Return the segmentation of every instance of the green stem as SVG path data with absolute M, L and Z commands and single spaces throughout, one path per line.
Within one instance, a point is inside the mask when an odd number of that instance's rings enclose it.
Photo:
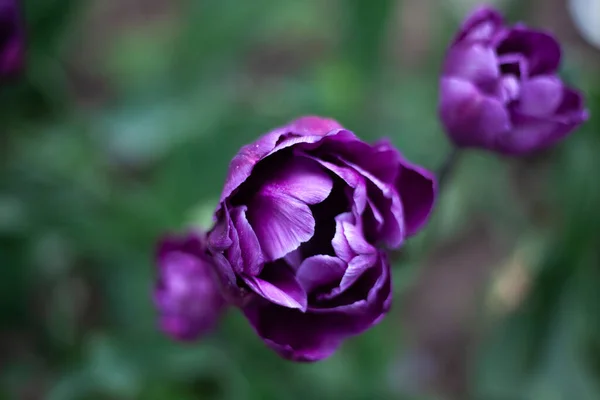
M 449 179 L 455 168 L 457 164 L 460 157 L 461 152 L 458 147 L 453 147 L 443 163 L 436 174 L 438 179 L 438 188 L 439 192 L 441 192 Z

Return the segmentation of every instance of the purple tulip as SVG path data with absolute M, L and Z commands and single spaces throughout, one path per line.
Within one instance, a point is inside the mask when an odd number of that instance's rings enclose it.
M 447 53 L 441 80 L 439 109 L 440 117 L 449 135 L 457 146 L 483 148 L 509 155 L 518 155 L 548 147 L 566 136 L 588 118 L 582 95 L 576 90 L 566 87 L 557 74 L 561 55 L 560 45 L 551 34 L 528 28 L 523 25 L 506 26 L 500 12 L 488 7 L 482 7 L 473 12 L 464 22 Z
M 244 146 L 232 160 L 216 214 L 216 223 L 207 240 L 229 299 L 239 305 L 259 336 L 283 357 L 298 361 L 316 361 L 331 355 L 343 339 L 364 331 L 381 320 L 390 307 L 392 293 L 389 261 L 381 246 L 398 247 L 426 223 L 434 202 L 436 183 L 431 173 L 409 162 L 386 140 L 369 146 L 335 121 L 316 117 L 304 117 L 268 133 L 253 143 Z
M 206 333 L 214 327 L 224 307 L 225 302 L 220 292 L 210 259 L 206 254 L 203 236 L 189 233 L 186 237 L 166 237 L 159 243 L 157 252 L 158 278 L 154 293 L 154 301 L 159 313 L 161 329 L 167 334 L 177 340 L 193 340 Z
M 23 66 L 24 58 L 24 35 L 18 1 L 16 0 L 0 0 L 0 78 L 7 77 L 19 72 Z

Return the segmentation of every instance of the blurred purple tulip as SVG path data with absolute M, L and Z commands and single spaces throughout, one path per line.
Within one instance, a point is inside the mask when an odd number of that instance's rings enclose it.
M 218 282 L 215 278 L 210 258 L 206 256 L 203 236 L 193 234 L 189 234 L 184 237 L 167 236 L 159 243 L 157 252 L 158 278 L 154 293 L 155 304 L 160 316 L 160 327 L 168 335 L 177 340 L 193 340 L 208 332 L 214 327 L 224 308 L 225 302 L 219 291 Z
M 229 299 L 239 305 L 260 337 L 283 357 L 298 361 L 316 361 L 331 355 L 345 338 L 363 332 L 381 320 L 390 307 L 392 294 L 389 262 L 382 246 L 397 248 L 426 223 L 434 202 L 436 183 L 431 173 L 409 162 L 386 140 L 370 146 L 333 120 L 316 117 L 304 117 L 272 131 L 242 149 L 232 160 L 216 214 L 216 224 L 208 237 L 208 244 Z
M 24 33 L 20 11 L 20 6 L 18 0 L 0 0 L 0 79 L 14 75 L 22 69 L 24 61 Z
M 564 85 L 557 73 L 561 56 L 561 48 L 555 37 L 548 33 L 528 28 L 521 24 L 507 26 L 499 12 L 489 7 L 481 7 L 467 17 L 449 49 L 444 64 L 440 87 L 439 114 L 446 131 L 457 146 L 482 148 L 509 155 L 520 155 L 550 146 L 566 136 L 587 119 L 583 97 L 579 92 Z

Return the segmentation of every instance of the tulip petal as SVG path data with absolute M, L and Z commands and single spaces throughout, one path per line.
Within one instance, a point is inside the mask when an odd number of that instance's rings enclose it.
M 396 178 L 398 172 L 397 168 L 400 152 L 386 139 L 381 139 L 371 145 L 360 141 L 355 141 L 347 144 L 347 151 L 341 155 L 343 158 L 357 165 L 359 165 L 382 183 L 392 185 Z
M 285 262 L 294 270 L 297 270 L 298 268 L 302 263 L 303 259 L 302 248 L 299 248 L 287 254 L 284 258 Z
M 578 92 L 570 88 L 562 87 L 561 103 L 557 108 L 556 114 L 552 116 L 543 118 L 526 115 L 515 112 L 513 118 L 515 126 L 510 133 L 499 138 L 496 144 L 496 149 L 500 152 L 506 154 L 519 155 L 542 149 L 552 145 L 559 141 L 569 134 L 589 117 L 587 111 L 584 107 L 583 96 Z
M 318 163 L 305 157 L 293 157 L 285 163 L 285 165 L 264 183 L 261 193 L 270 194 L 274 192 L 298 199 L 306 204 L 313 205 L 321 202 L 328 197 L 333 187 L 333 180 Z
M 224 186 L 220 200 L 220 205 L 243 183 L 248 179 L 257 163 L 265 157 L 274 148 L 281 137 L 285 134 L 286 130 L 281 128 L 277 128 L 253 142 L 242 147 L 232 160 L 229 166 Z
M 377 239 L 394 248 L 399 246 L 405 237 L 402 205 L 397 192 L 392 184 L 387 184 L 368 171 L 356 164 L 340 158 L 340 161 L 343 162 L 354 169 L 367 179 L 372 184 L 368 191 L 369 196 L 379 210 L 384 213 L 384 224 Z
M 309 116 L 293 121 L 286 125 L 276 128 L 255 141 L 242 147 L 230 163 L 225 183 L 220 200 L 221 205 L 235 190 L 250 177 L 256 164 L 268 156 L 293 145 L 306 143 L 318 146 L 325 136 L 336 136 L 338 140 L 354 138 L 352 133 L 343 129 L 335 120 Z
M 402 162 L 402 168 L 400 172 L 396 186 L 401 198 L 404 214 L 404 221 L 407 236 L 411 236 L 417 233 L 427 222 L 432 212 L 436 196 L 437 188 L 437 181 L 433 173 L 423 168 L 404 159 Z
M 347 222 L 342 222 L 342 226 L 343 232 L 345 236 L 350 247 L 355 254 L 368 254 L 376 252 L 375 248 L 365 240 L 361 227 Z
M 529 76 L 552 74 L 556 72 L 560 63 L 561 55 L 560 43 L 551 35 L 547 33 L 523 27 L 516 27 L 511 29 L 507 36 L 499 45 L 497 50 L 499 55 L 508 54 L 522 54 L 528 59 Z
M 218 220 L 213 228 L 210 232 L 208 236 L 208 247 L 215 252 L 223 251 L 229 248 L 232 244 L 232 240 L 230 237 L 230 219 L 228 209 L 224 208 L 217 213 Z
M 336 231 L 334 237 L 332 241 L 332 246 L 336 255 L 341 259 L 348 262 L 356 255 L 350 245 L 346 236 L 344 232 L 344 222 L 338 217 L 336 217 Z
M 326 287 L 336 283 L 341 279 L 345 271 L 346 264 L 340 258 L 324 255 L 317 255 L 305 259 L 298 269 L 296 274 L 296 278 L 307 293 L 312 292 L 320 287 Z
M 500 101 L 483 95 L 472 83 L 457 78 L 442 78 L 439 109 L 441 119 L 456 144 L 460 146 L 479 146 L 491 143 L 499 133 L 507 131 L 510 127 L 510 120 L 508 112 Z
M 565 87 L 563 89 L 562 102 L 557 111 L 557 115 L 573 115 L 575 120 L 581 119 L 581 121 L 587 119 L 587 111 L 585 111 L 584 100 L 583 95 L 578 91 Z
M 347 318 L 342 315 L 330 315 L 324 316 L 306 313 L 261 302 L 254 302 L 243 309 L 245 315 L 254 329 L 267 345 L 284 358 L 298 362 L 315 362 L 331 356 L 337 349 L 343 339 L 349 334 L 344 331 L 348 323 Z
M 520 115 L 514 116 L 515 126 L 511 132 L 498 138 L 496 149 L 502 153 L 512 155 L 520 155 L 546 148 L 552 145 L 569 134 L 586 119 L 586 115 L 584 111 L 578 115 L 574 115 L 574 118 L 567 118 L 563 120 L 559 118 L 547 119 L 542 119 L 534 117 Z
M 368 199 L 368 206 L 365 211 L 363 215 L 363 225 L 365 233 L 365 237 L 371 241 L 375 238 L 381 237 L 381 232 L 383 228 L 385 221 L 383 216 L 372 200 Z
M 563 88 L 563 84 L 559 78 L 555 76 L 537 76 L 522 83 L 519 102 L 517 108 L 520 113 L 536 117 L 551 117 L 562 103 Z
M 231 241 L 231 245 L 223 252 L 226 254 L 231 266 L 236 273 L 242 273 L 244 269 L 243 264 L 242 251 L 240 247 L 240 243 L 238 233 L 233 224 L 233 222 L 230 218 L 228 221 L 229 227 L 229 233 Z
M 473 11 L 465 20 L 454 42 L 463 41 L 490 41 L 500 28 L 501 30 L 503 23 L 503 17 L 499 11 L 489 6 L 480 6 Z
M 265 265 L 260 277 L 243 277 L 246 284 L 255 292 L 267 300 L 273 303 L 288 308 L 298 309 L 305 312 L 307 305 L 307 296 L 305 291 L 296 279 L 292 270 L 283 262 L 277 262 Z
M 247 206 L 241 206 L 231 210 L 231 216 L 238 238 L 240 251 L 243 262 L 243 272 L 249 275 L 255 276 L 259 274 L 264 263 L 264 257 L 257 237 L 246 217 Z
M 220 286 L 220 290 L 227 302 L 238 306 L 243 304 L 246 294 L 239 289 L 237 276 L 231 264 L 227 258 L 223 253 L 214 253 L 211 258 L 214 265 L 214 271 L 218 279 L 217 281 Z
M 290 134 L 278 142 L 274 149 L 268 154 L 271 155 L 287 148 L 294 147 L 304 150 L 314 149 L 333 143 L 338 144 L 342 142 L 356 140 L 356 136 L 350 131 L 343 129 L 335 129 L 326 133 L 320 132 L 315 132 L 315 134 L 302 136 Z
M 473 83 L 480 88 L 487 88 L 491 89 L 500 75 L 497 56 L 492 48 L 477 44 L 471 45 L 462 45 L 451 48 L 445 60 L 443 75 L 463 79 Z
M 282 257 L 298 248 L 302 243 L 306 242 L 314 235 L 315 223 L 313 216 L 309 207 L 299 200 L 272 192 L 270 196 L 265 195 L 257 196 L 253 201 L 249 210 L 248 217 L 266 257 L 266 261 L 273 261 Z
M 353 201 L 357 209 L 358 214 L 364 211 L 367 200 L 366 189 L 364 178 L 358 173 L 351 168 L 344 167 L 309 155 L 303 155 L 317 162 L 343 180 L 350 188 L 354 189 L 353 194 Z
M 363 286 L 356 293 L 364 294 L 362 298 L 356 298 L 347 303 L 329 308 L 310 308 L 304 313 L 297 310 L 282 307 L 262 301 L 251 302 L 242 310 L 252 326 L 265 343 L 283 357 L 294 361 L 311 362 L 321 360 L 333 354 L 345 338 L 358 334 L 380 322 L 391 306 L 392 293 L 389 266 L 385 255 L 381 254 L 380 262 L 376 265 L 380 267 L 376 272 L 378 277 L 373 281 L 365 282 L 371 285 L 363 292 Z
M 372 267 L 376 264 L 377 258 L 377 253 L 371 253 L 359 255 L 353 258 L 350 262 L 340 283 L 339 287 L 340 291 L 344 291 L 357 281 L 362 275 L 366 270 Z
M 319 302 L 319 307 L 309 307 L 308 312 L 327 315 L 333 312 L 339 312 L 348 315 L 364 316 L 371 315 L 375 312 L 383 313 L 390 309 L 392 296 L 389 259 L 381 250 L 373 259 L 371 255 L 363 256 L 355 261 L 354 270 L 345 283 L 344 288 L 340 287 L 336 288 L 329 294 L 321 296 L 323 300 Z M 356 327 L 361 326 L 361 320 L 356 320 Z
M 333 130 L 344 129 L 336 120 L 314 116 L 305 116 L 292 121 L 287 127 L 288 130 L 295 135 L 305 136 L 320 135 L 324 135 Z
M 266 261 L 273 261 L 298 248 L 302 243 L 306 242 L 314 235 L 315 221 L 311 211 L 308 205 L 317 204 L 327 198 L 333 187 L 333 182 L 330 176 L 316 163 L 304 157 L 295 157 L 266 182 L 252 200 L 249 207 L 248 218 L 254 230 L 266 257 Z

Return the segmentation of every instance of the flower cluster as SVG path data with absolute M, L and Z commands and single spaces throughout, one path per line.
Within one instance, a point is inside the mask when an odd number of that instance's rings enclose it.
M 158 245 L 159 275 L 154 297 L 162 330 L 180 341 L 193 339 L 213 328 L 225 304 L 238 306 L 261 339 L 282 357 L 297 361 L 316 361 L 331 355 L 346 338 L 361 333 L 379 322 L 390 308 L 392 297 L 391 272 L 388 251 L 399 247 L 426 224 L 436 200 L 437 182 L 432 172 L 410 162 L 386 140 L 368 144 L 334 120 L 317 117 L 303 117 L 268 133 L 242 148 L 231 162 L 214 218 L 214 224 L 208 232 L 178 238 L 168 237 Z M 480 8 L 468 17 L 448 50 L 440 83 L 439 117 L 456 147 L 476 147 L 504 154 L 521 154 L 547 147 L 570 133 L 587 118 L 581 94 L 563 84 L 557 74 L 561 54 L 559 44 L 551 35 L 519 25 L 512 27 L 505 25 L 500 14 L 491 8 Z

